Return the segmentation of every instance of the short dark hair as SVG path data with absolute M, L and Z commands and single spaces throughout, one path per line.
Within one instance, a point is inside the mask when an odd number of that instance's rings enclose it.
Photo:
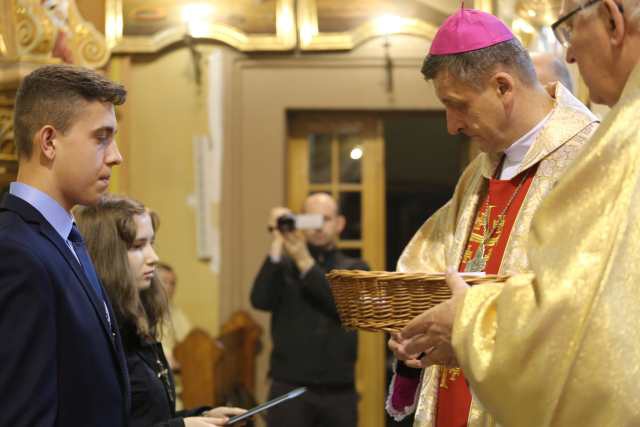
M 483 88 L 487 80 L 497 67 L 501 65 L 514 71 L 522 82 L 530 86 L 534 84 L 537 79 L 534 67 L 527 51 L 515 37 L 513 39 L 484 48 L 468 52 L 448 55 L 426 55 L 421 71 L 426 80 L 432 80 L 442 71 L 446 71 L 459 80 L 479 90 Z
M 77 113 L 81 111 L 83 102 L 107 102 L 117 106 L 124 103 L 126 99 L 126 91 L 124 87 L 102 76 L 95 71 L 88 69 L 74 66 L 57 64 L 44 66 L 35 70 L 25 77 L 18 90 L 16 96 L 14 115 L 14 135 L 17 152 L 19 157 L 30 158 L 33 151 L 32 142 L 34 133 L 46 125 L 50 125 L 63 133 L 69 129 Z

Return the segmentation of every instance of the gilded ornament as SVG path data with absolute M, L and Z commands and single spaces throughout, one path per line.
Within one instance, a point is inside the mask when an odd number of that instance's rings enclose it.
M 13 114 L 11 109 L 7 108 L 0 108 L 0 157 L 4 158 L 8 155 L 10 156 L 14 156 L 15 148 L 13 143 L 14 139 L 13 130 Z
M 84 20 L 80 14 L 74 0 L 4 0 L 4 6 L 9 12 L 11 18 L 3 22 L 2 33 L 6 35 L 0 38 L 0 53 L 2 57 L 15 60 L 41 63 L 54 62 L 58 60 L 91 68 L 100 68 L 108 61 L 110 53 L 103 35 L 90 23 Z

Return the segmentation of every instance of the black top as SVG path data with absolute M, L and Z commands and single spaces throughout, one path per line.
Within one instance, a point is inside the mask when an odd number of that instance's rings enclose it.
M 285 256 L 279 263 L 273 263 L 268 256 L 254 282 L 251 297 L 252 304 L 255 308 L 272 312 L 271 325 L 273 348 L 271 356 L 270 375 L 274 380 L 301 385 L 352 385 L 354 381 L 354 366 L 357 354 L 357 336 L 355 331 L 347 331 L 342 328 L 328 282 L 324 274 L 333 269 L 357 269 L 368 270 L 367 264 L 362 260 L 348 257 L 337 250 L 323 251 L 309 246 L 310 251 L 316 262 L 312 268 L 302 277 L 293 260 Z
M 182 411 L 175 412 L 175 387 L 172 374 L 160 343 L 152 340 L 144 340 L 132 332 L 133 327 L 123 327 L 123 341 L 131 385 L 132 400 L 129 427 L 185 427 L 183 418 L 191 416 L 197 416 L 208 408 L 204 407 Z

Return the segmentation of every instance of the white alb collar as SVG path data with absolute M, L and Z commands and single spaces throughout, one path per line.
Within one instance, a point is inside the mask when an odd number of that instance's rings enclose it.
M 521 165 L 526 155 L 537 136 L 546 124 L 552 114 L 552 110 L 535 126 L 528 132 L 516 141 L 504 151 L 505 157 L 499 179 L 504 180 L 509 180 L 516 176 Z

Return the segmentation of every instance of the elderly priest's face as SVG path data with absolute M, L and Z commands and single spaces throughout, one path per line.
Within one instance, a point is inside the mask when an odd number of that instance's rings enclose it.
M 561 23 L 566 51 L 566 59 L 568 63 L 577 63 L 581 75 L 589 88 L 591 100 L 597 103 L 611 105 L 615 104 L 623 88 L 623 84 L 617 84 L 612 77 L 612 71 L 617 68 L 620 55 L 619 49 L 624 38 L 625 32 L 629 30 L 630 24 L 625 18 L 622 6 L 613 0 L 591 1 L 564 0 L 562 4 L 559 20 L 565 17 Z

